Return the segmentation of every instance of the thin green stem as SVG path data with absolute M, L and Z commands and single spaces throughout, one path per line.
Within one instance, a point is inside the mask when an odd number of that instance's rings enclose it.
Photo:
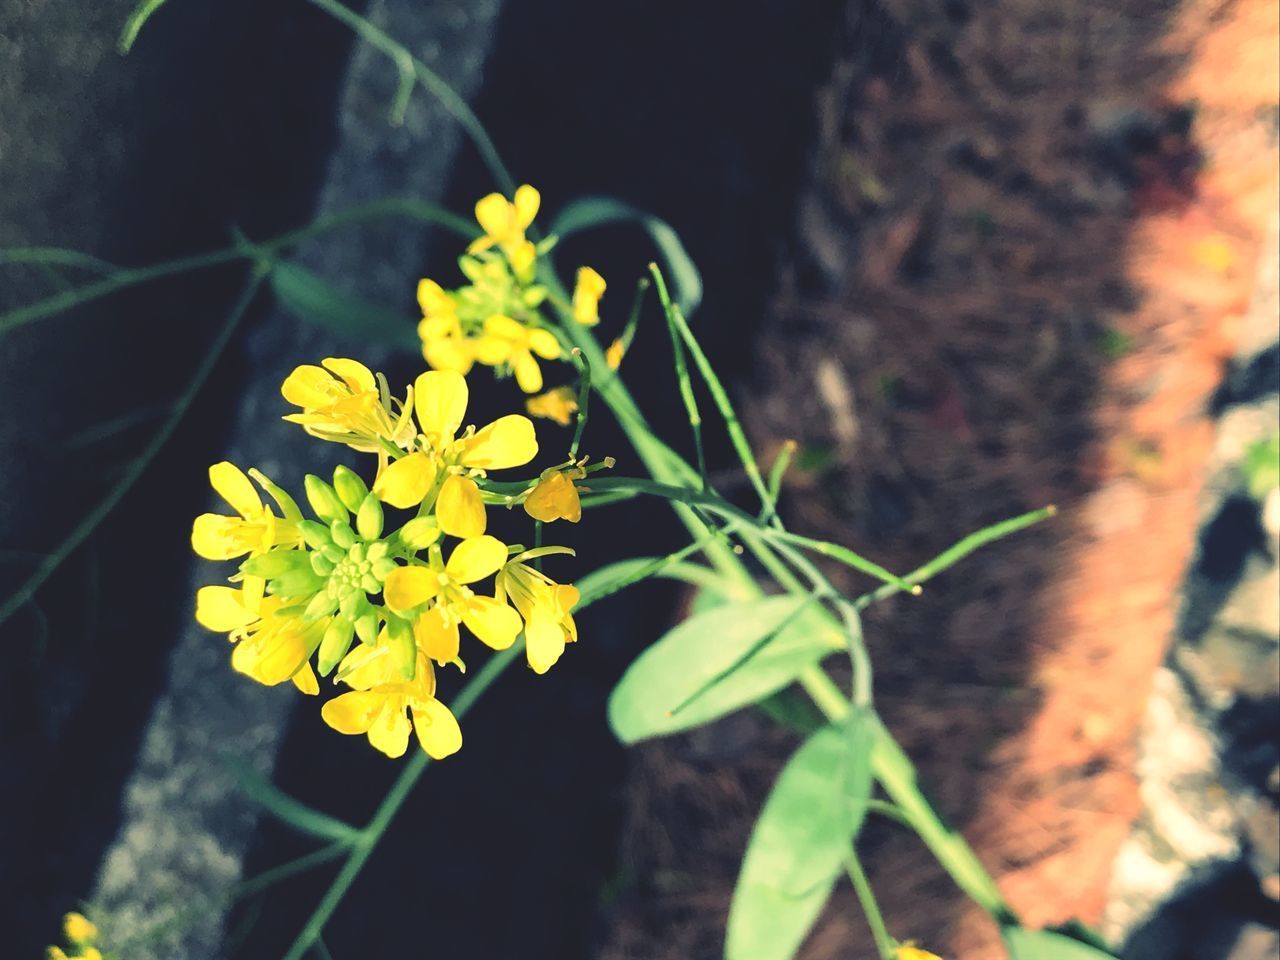
M 486 130 L 465 100 L 454 91 L 443 79 L 410 53 L 406 47 L 393 39 L 369 21 L 335 0 L 307 0 L 312 4 L 345 24 L 364 40 L 388 56 L 402 74 L 402 87 L 398 97 L 403 97 L 403 76 L 410 67 L 417 80 L 459 124 L 478 151 L 484 164 L 499 186 L 508 196 L 514 193 L 516 185 Z
M 344 864 L 286 954 L 284 960 L 300 960 L 319 938 L 330 918 L 430 762 L 426 753 L 416 750 L 368 823 L 359 833 Z M 523 644 L 516 644 L 490 658 L 476 675 L 463 688 L 452 702 L 451 710 L 460 721 L 482 695 L 523 651 Z
M 72 267 L 103 275 L 117 271 L 121 268 L 104 260 L 78 251 L 56 247 L 19 247 L 0 250 L 0 265 L 43 265 Z
M 690 378 L 682 338 L 674 318 L 675 308 L 672 303 L 661 274 L 655 264 L 650 264 L 671 341 L 675 370 L 678 386 L 693 436 L 700 488 L 704 492 L 710 489 L 702 433 L 702 419 Z
M 760 518 L 763 522 L 773 522 L 777 515 L 776 507 L 779 499 L 782 481 L 792 461 L 797 445 L 794 440 L 787 440 L 782 445 L 770 471 L 767 484 L 768 494 L 768 501 L 761 511 Z
M 167 0 L 141 0 L 127 19 L 117 45 L 119 52 L 123 54 L 129 53 L 140 31 L 152 14 L 164 4 Z
M 846 861 L 846 870 L 868 923 L 877 949 L 879 960 L 892 960 L 897 952 L 895 940 L 889 934 L 867 876 L 856 851 L 852 850 Z
M 583 360 L 581 350 L 575 346 L 570 354 L 579 372 L 579 388 L 577 401 L 578 407 L 576 414 L 576 426 L 569 453 L 569 460 L 576 460 L 588 418 L 588 412 L 591 389 L 591 372 L 589 363 Z
M 0 625 L 20 609 L 111 512 L 132 488 L 174 433 L 213 369 L 254 298 L 269 269 L 266 264 L 259 264 L 234 306 L 222 328 L 208 348 L 201 362 L 192 375 L 187 387 L 175 402 L 172 413 L 108 493 L 37 566 L 17 590 L 0 605 Z

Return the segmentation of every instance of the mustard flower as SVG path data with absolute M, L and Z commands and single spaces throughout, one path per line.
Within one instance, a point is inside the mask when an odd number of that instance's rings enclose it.
M 509 597 L 523 619 L 527 662 L 536 673 L 544 674 L 558 661 L 568 643 L 578 639 L 577 629 L 571 611 L 580 599 L 579 591 L 571 585 L 559 584 L 522 561 L 553 552 L 572 552 L 562 548 L 543 548 L 519 554 L 506 564 L 496 578 L 498 598 Z
M 485 233 L 468 247 L 468 253 L 474 253 L 496 246 L 505 254 L 516 274 L 526 280 L 531 278 L 536 257 L 536 247 L 525 236 L 526 229 L 532 224 L 540 205 L 540 194 L 533 186 L 523 185 L 516 189 L 512 202 L 497 193 L 491 193 L 476 203 L 475 218 Z
M 306 621 L 300 608 L 288 606 L 288 600 L 263 595 L 264 581 L 258 577 L 247 577 L 240 589 L 222 586 L 205 586 L 197 591 L 196 619 L 201 625 L 215 632 L 224 632 L 235 645 L 232 655 L 232 668 L 269 687 L 290 679 L 301 692 L 311 695 L 318 693 L 318 683 L 309 663 L 309 658 L 319 645 L 329 620 Z
M 98 927 L 80 913 L 71 912 L 64 915 L 63 926 L 64 937 L 74 951 L 71 955 L 58 946 L 48 946 L 46 953 L 47 960 L 103 960 L 103 955 L 94 943 L 99 937 Z
M 484 533 L 486 522 L 482 496 L 470 473 L 521 466 L 531 461 L 538 451 L 532 421 L 518 414 L 506 415 L 478 430 L 469 428 L 458 436 L 470 395 L 465 379 L 455 371 L 429 371 L 416 378 L 413 401 L 421 434 L 416 442 L 421 448 L 390 464 L 380 474 L 372 489 L 375 495 L 392 506 L 405 509 L 421 504 L 434 489 L 439 494 L 434 506 L 441 531 L 460 538 L 476 537 Z
M 462 623 L 486 645 L 498 650 L 509 648 L 520 632 L 520 616 L 502 600 L 478 594 L 469 586 L 501 570 L 508 556 L 507 547 L 494 537 L 486 535 L 461 540 L 445 563 L 439 544 L 429 547 L 427 563 L 398 567 L 387 576 L 383 596 L 387 609 L 413 620 L 415 637 L 431 658 L 443 663 L 456 659 L 458 650 L 458 623 Z
M 194 551 L 205 559 L 226 560 L 246 555 L 253 556 L 267 552 L 275 547 L 296 545 L 299 541 L 296 523 L 302 517 L 293 501 L 256 470 L 250 471 L 276 500 L 284 516 L 279 518 L 265 505 L 249 479 L 239 468 L 225 460 L 210 467 L 209 476 L 212 487 L 238 515 L 234 517 L 208 513 L 198 516 L 193 525 L 191 540 Z
M 417 328 L 423 347 L 423 356 L 431 367 L 438 370 L 453 370 L 464 375 L 470 371 L 475 359 L 474 343 L 465 336 L 455 301 L 433 280 L 421 279 L 418 286 L 417 298 L 424 317 Z
M 321 439 L 342 443 L 360 452 L 374 452 L 385 458 L 384 442 L 403 447 L 412 438 L 411 397 L 401 402 L 386 395 L 372 372 L 358 361 L 342 358 L 328 358 L 322 361 L 322 366 L 300 365 L 284 381 L 281 391 L 286 400 L 303 409 L 302 413 L 285 415 L 284 419 L 302 425 L 309 434 Z
M 573 523 L 579 522 L 582 514 L 579 492 L 573 481 L 585 477 L 587 473 L 580 464 L 572 464 L 567 467 L 555 467 L 544 471 L 536 485 L 526 498 L 523 505 L 527 514 L 534 519 L 544 522 L 551 522 L 558 519 L 565 519 Z
M 435 697 L 436 683 L 434 669 L 425 654 L 418 653 L 413 679 L 405 680 L 397 670 L 386 646 L 363 644 L 345 657 L 339 669 L 342 681 L 354 689 L 325 703 L 320 711 L 324 722 L 340 733 L 352 735 L 366 734 L 371 745 L 391 758 L 401 757 L 407 749 L 411 715 L 413 729 L 423 750 L 434 759 L 442 759 L 458 751 L 462 744 L 461 730 L 451 711 Z
M 578 400 L 576 392 L 569 386 L 560 386 L 526 400 L 526 411 L 532 416 L 544 418 L 552 420 L 561 426 L 567 426 L 572 424 L 573 416 L 578 410 Z
M 606 290 L 606 283 L 603 277 L 592 268 L 584 266 L 578 269 L 575 287 L 572 299 L 573 315 L 576 322 L 585 326 L 594 326 L 599 323 L 599 303 Z
M 942 960 L 942 958 L 930 952 L 920 949 L 909 943 L 898 946 L 895 960 Z
M 617 370 L 620 366 L 626 352 L 627 347 L 623 339 L 619 338 L 614 340 L 607 349 L 605 354 L 606 364 L 611 370 Z
M 485 319 L 481 336 L 476 341 L 476 358 L 485 365 L 509 367 L 514 373 L 518 384 L 525 393 L 537 393 L 543 388 L 543 376 L 535 355 L 546 360 L 555 360 L 561 357 L 560 344 L 552 333 L 544 328 L 527 326 L 512 318 L 501 314 L 495 314 Z

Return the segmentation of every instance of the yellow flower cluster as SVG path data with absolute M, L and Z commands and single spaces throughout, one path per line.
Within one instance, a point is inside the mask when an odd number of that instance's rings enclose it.
M 450 369 L 426 371 L 400 399 L 391 396 L 386 380 L 352 359 L 328 358 L 320 366 L 300 365 L 284 382 L 281 394 L 301 411 L 285 416 L 314 436 L 377 456 L 377 471 L 371 487 L 353 470 L 339 466 L 329 482 L 311 474 L 305 477 L 306 501 L 314 518 L 307 518 L 293 498 L 260 472 L 222 462 L 210 468 L 210 482 L 234 514 L 203 514 L 193 523 L 192 548 L 212 560 L 241 560 L 231 585 L 204 586 L 197 593 L 196 620 L 233 642 L 232 667 L 267 686 L 290 681 L 305 694 L 319 693 L 318 673 L 350 688 L 321 707 L 324 721 L 343 734 L 365 734 L 373 746 L 393 758 L 405 753 L 411 728 L 425 752 L 438 759 L 458 751 L 462 736 L 454 714 L 436 697 L 436 668 L 461 667 L 461 626 L 493 650 L 508 649 L 523 631 L 529 666 L 544 674 L 578 636 L 571 612 L 579 597 L 577 589 L 551 580 L 528 562 L 571 551 L 566 548 L 509 546 L 486 532 L 488 506 L 521 507 L 536 521 L 580 520 L 579 486 L 589 470 L 585 460 L 560 464 L 524 481 L 498 483 L 489 472 L 525 467 L 539 452 L 533 424 L 523 415 L 507 415 L 479 428 L 464 425 L 470 393 L 462 373 Z M 491 231 L 490 242 L 521 263 L 525 248 L 518 216 L 505 232 Z M 388 530 L 384 508 L 412 512 L 396 530 Z
M 539 360 L 552 361 L 564 358 L 564 347 L 538 309 L 548 296 L 548 289 L 537 282 L 537 258 L 554 244 L 554 237 L 537 244 L 525 236 L 542 202 L 537 189 L 522 184 L 510 200 L 495 192 L 477 202 L 474 214 L 484 234 L 470 245 L 458 265 L 469 283 L 450 292 L 431 279 L 421 279 L 416 293 L 423 316 L 418 329 L 427 363 L 435 370 L 451 370 L 465 375 L 475 363 L 492 366 L 500 373 L 512 373 L 523 392 L 534 395 L 543 389 L 544 379 Z M 580 267 L 570 309 L 577 323 L 592 327 L 599 322 L 599 305 L 607 287 L 604 278 L 591 267 Z M 548 394 L 529 400 L 529 413 L 567 424 L 572 410 L 560 387 Z
M 103 955 L 95 944 L 99 937 L 98 927 L 80 913 L 72 912 L 65 915 L 63 923 L 63 935 L 69 946 L 65 949 L 58 946 L 48 946 L 46 953 L 47 960 L 103 960 Z M 75 951 L 68 954 L 67 950 Z

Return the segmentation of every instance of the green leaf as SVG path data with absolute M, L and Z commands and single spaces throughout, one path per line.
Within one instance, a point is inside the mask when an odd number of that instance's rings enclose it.
M 751 704 L 785 686 L 810 665 L 843 646 L 842 635 L 815 606 L 807 608 L 809 598 L 782 596 L 727 604 L 699 614 L 679 624 L 641 654 L 624 675 L 610 697 L 609 718 L 616 735 L 624 744 L 692 728 Z
M 634 223 L 646 230 L 661 255 L 667 273 L 671 278 L 676 301 L 686 316 L 691 316 L 701 302 L 703 291 L 701 276 L 675 230 L 664 220 L 616 199 L 604 197 L 584 197 L 570 203 L 559 212 L 549 230 L 563 239 L 580 231 L 618 223 Z
M 352 842 L 358 837 L 359 830 L 339 819 L 311 808 L 278 789 L 252 765 L 242 757 L 224 754 L 223 760 L 236 778 L 240 787 L 248 797 L 272 815 L 301 832 L 327 839 Z
M 305 268 L 288 262 L 276 264 L 272 269 L 270 279 L 273 291 L 282 306 L 301 319 L 315 324 L 349 339 L 366 343 L 373 341 L 417 353 L 420 347 L 414 323 L 410 317 L 390 308 L 373 304 L 339 289 Z
M 757 820 L 743 862 L 728 919 L 725 960 L 788 960 L 794 955 L 823 908 L 842 869 L 865 815 L 872 784 L 870 753 L 872 729 L 866 711 L 856 711 L 844 724 L 825 726 L 806 741 L 783 769 Z
M 1018 927 L 1009 926 L 1001 929 L 1011 960 L 1117 960 L 1112 954 L 1058 933 L 1044 930 L 1034 931 Z

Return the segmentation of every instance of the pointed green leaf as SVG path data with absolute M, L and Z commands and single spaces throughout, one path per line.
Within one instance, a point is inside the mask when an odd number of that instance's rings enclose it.
M 1002 933 L 1012 960 L 1115 960 L 1112 954 L 1061 934 L 1047 930 L 1035 931 L 1010 926 L 1003 929 Z
M 286 309 L 300 318 L 353 340 L 365 343 L 372 341 L 415 352 L 420 348 L 413 317 L 385 306 L 373 304 L 335 287 L 309 270 L 292 263 L 278 263 L 272 269 L 270 279 L 275 296 Z
M 870 762 L 872 728 L 864 711 L 858 711 L 846 723 L 826 726 L 808 739 L 784 767 L 757 820 L 743 862 L 728 919 L 725 960 L 791 960 L 823 908 L 842 869 L 863 820 L 872 785 Z
M 626 744 L 691 728 L 758 701 L 793 681 L 799 673 L 843 645 L 842 635 L 816 607 L 806 607 L 809 598 L 782 596 L 716 606 L 681 623 L 641 654 L 624 675 L 609 700 L 609 719 L 616 735 Z

